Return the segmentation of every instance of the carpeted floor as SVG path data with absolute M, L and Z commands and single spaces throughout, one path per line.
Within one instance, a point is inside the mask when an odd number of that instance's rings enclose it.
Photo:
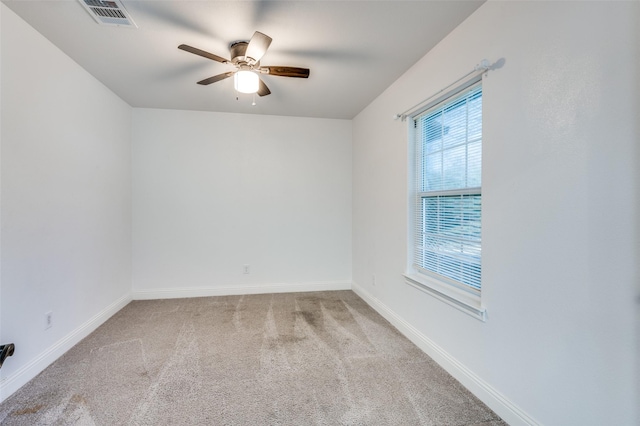
M 132 302 L 25 386 L 0 405 L 0 423 L 10 425 L 482 425 L 506 425 L 497 416 L 351 291 L 216 297 Z

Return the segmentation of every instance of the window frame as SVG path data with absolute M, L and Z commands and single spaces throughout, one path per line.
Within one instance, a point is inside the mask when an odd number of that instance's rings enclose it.
M 417 183 L 418 174 L 417 165 L 417 155 L 423 155 L 418 148 L 418 144 L 423 142 L 416 140 L 418 131 L 415 127 L 416 120 L 441 106 L 445 103 L 453 101 L 464 92 L 472 89 L 476 86 L 482 87 L 482 94 L 484 98 L 484 90 L 481 74 L 454 88 L 408 116 L 408 136 L 409 192 L 408 204 L 409 208 L 407 268 L 404 275 L 406 283 L 482 321 L 486 321 L 486 309 L 482 306 L 481 289 L 474 289 L 465 284 L 420 267 L 414 264 L 416 245 L 416 216 L 422 211 L 421 205 L 424 194 L 430 194 L 430 196 L 445 195 L 482 194 L 482 186 L 474 188 L 462 188 L 449 190 L 420 192 Z

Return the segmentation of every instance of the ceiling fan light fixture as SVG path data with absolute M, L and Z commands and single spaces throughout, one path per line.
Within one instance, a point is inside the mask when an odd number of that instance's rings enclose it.
M 240 70 L 234 74 L 234 86 L 236 91 L 243 93 L 256 93 L 259 88 L 259 76 L 255 72 L 246 70 Z

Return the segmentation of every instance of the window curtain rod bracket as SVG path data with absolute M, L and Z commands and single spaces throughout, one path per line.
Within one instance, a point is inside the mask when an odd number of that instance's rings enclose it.
M 472 75 L 479 73 L 483 73 L 487 72 L 491 69 L 491 65 L 487 59 L 484 59 L 480 61 L 480 63 L 475 65 L 474 69 L 434 94 L 415 105 L 401 113 L 394 115 L 394 120 L 398 120 L 405 121 L 409 114 L 417 109 L 456 84 Z

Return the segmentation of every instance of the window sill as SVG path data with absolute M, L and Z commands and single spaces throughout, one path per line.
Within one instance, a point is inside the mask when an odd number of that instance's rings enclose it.
M 405 278 L 406 283 L 473 317 L 481 321 L 486 321 L 486 309 L 482 307 L 480 297 L 440 282 L 437 279 L 415 272 L 403 274 Z

